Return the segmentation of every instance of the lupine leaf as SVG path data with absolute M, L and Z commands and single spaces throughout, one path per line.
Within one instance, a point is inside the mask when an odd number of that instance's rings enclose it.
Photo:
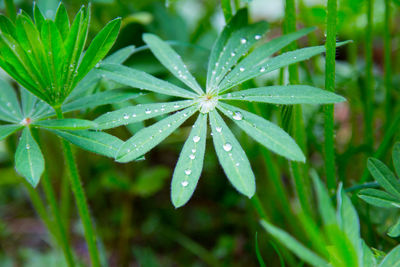
M 33 12 L 35 24 L 37 27 L 39 31 L 40 31 L 43 24 L 45 20 L 45 19 L 36 2 L 34 2 L 34 12 Z
M 211 72 L 210 85 L 210 90 L 217 90 L 218 86 L 226 75 L 236 64 L 250 49 L 256 42 L 260 40 L 267 30 L 269 25 L 265 22 L 260 22 L 255 24 L 246 26 L 235 31 L 231 35 L 218 59 L 216 63 L 217 65 L 212 66 Z
M 221 98 L 228 100 L 234 100 L 249 101 L 279 104 L 328 104 L 346 101 L 346 99 L 336 94 L 315 87 L 304 85 L 290 85 L 286 86 L 274 86 L 262 87 L 229 93 L 221 96 Z
M 363 262 L 362 260 L 363 265 L 361 266 L 366 267 L 376 267 L 377 265 L 376 259 L 375 258 L 371 250 L 366 244 L 363 240 L 362 242 L 363 256 Z
M 0 80 L 0 120 L 2 120 L 10 122 L 20 122 L 22 119 L 22 115 L 21 111 L 15 91 L 8 83 L 1 79 Z
M 380 185 L 381 186 L 389 193 L 397 197 L 400 197 L 400 184 L 390 169 L 383 163 L 379 160 L 374 158 L 369 158 L 367 164 L 367 166 L 371 174 Z
M 90 72 L 80 81 L 67 98 L 64 103 L 65 106 L 65 104 L 81 98 L 81 97 L 86 96 L 91 92 L 93 91 L 92 89 L 96 87 L 99 83 L 101 81 L 101 77 L 95 69 L 94 69 Z
M 375 206 L 385 208 L 389 208 L 400 207 L 400 199 L 396 198 L 393 196 L 383 191 L 369 188 L 370 189 L 364 189 L 359 192 L 359 197 L 368 203 Z
M 78 69 L 78 74 L 75 81 L 79 81 L 107 54 L 113 45 L 118 35 L 121 24 L 121 19 L 119 18 L 109 22 L 96 36 L 91 43 L 84 55 Z
M 286 66 L 308 59 L 325 51 L 325 46 L 315 46 L 300 49 L 293 51 L 287 52 L 275 57 L 271 58 L 264 58 L 258 59 L 258 62 L 248 62 L 242 64 L 238 64 L 224 79 L 221 83 L 219 87 L 219 92 L 223 92 L 231 88 L 248 80 L 280 68 Z M 341 46 L 349 42 L 341 42 L 337 43 L 337 47 Z
M 186 101 L 169 102 L 165 103 L 147 104 L 141 104 L 134 106 L 130 106 L 114 111 L 105 114 L 97 118 L 95 121 L 98 125 L 97 129 L 101 130 L 113 128 L 120 126 L 142 121 L 158 116 L 179 110 L 183 109 L 193 104 L 195 102 L 192 100 L 184 100 Z
M 207 114 L 200 113 L 199 117 L 193 127 L 189 136 L 184 145 L 175 168 L 171 184 L 171 197 L 173 205 L 177 208 L 186 204 L 190 199 L 196 187 L 202 171 L 205 151 L 207 128 Z
M 268 121 L 261 117 L 254 114 L 230 105 L 220 102 L 217 106 L 225 115 L 233 120 L 241 129 L 258 142 L 274 152 L 291 160 L 305 162 L 305 157 L 299 146 L 296 143 L 287 133 L 278 126 Z
M 210 124 L 212 129 L 214 146 L 220 163 L 224 170 L 226 175 L 234 187 L 241 193 L 251 198 L 255 192 L 255 178 L 249 161 L 239 142 L 237 140 L 217 111 L 214 110 L 209 112 L 210 118 Z
M 22 110 L 24 118 L 31 117 L 33 113 L 35 110 L 35 105 L 38 99 L 32 94 L 29 91 L 22 88 L 21 88 L 20 92 L 21 96 L 21 102 Z
M 49 129 L 70 130 L 78 130 L 95 129 L 98 125 L 94 122 L 88 120 L 69 118 L 65 118 L 67 119 L 55 119 L 38 121 L 33 123 L 34 127 L 35 126 L 43 127 Z
M 99 69 L 100 73 L 104 75 L 104 77 L 124 85 L 133 87 L 162 94 L 176 96 L 186 98 L 193 98 L 197 96 L 193 93 L 189 91 L 176 86 L 172 84 L 156 78 L 146 73 L 141 71 L 135 70 L 131 68 L 116 64 L 101 64 Z
M 207 91 L 210 87 L 212 71 L 215 70 L 216 64 L 219 58 L 222 51 L 230 37 L 233 32 L 244 25 L 248 25 L 248 20 L 247 9 L 240 9 L 235 15 L 235 16 L 231 18 L 228 24 L 224 27 L 223 31 L 219 35 L 213 46 L 211 51 L 208 65 L 207 80 Z
M 61 1 L 56 12 L 55 21 L 55 23 L 61 35 L 64 39 L 68 36 L 70 28 L 70 23 L 67 11 L 63 3 Z
M 104 63 L 115 64 L 121 64 L 127 60 L 134 52 L 135 50 L 135 46 L 133 45 L 131 45 L 120 49 L 109 56 L 103 60 Z
M 326 267 L 331 266 L 325 260 L 307 248 L 291 236 L 286 232 L 272 225 L 264 220 L 261 220 L 261 224 L 265 230 L 287 247 L 290 251 L 296 255 L 302 260 L 313 266 L 320 267 Z
M 396 143 L 393 149 L 392 157 L 393 161 L 393 164 L 398 177 L 399 179 L 400 177 L 400 142 Z
M 175 76 L 179 79 L 185 84 L 199 94 L 204 93 L 200 86 L 192 75 L 189 71 L 179 55 L 171 48 L 169 44 L 168 44 L 162 40 L 157 36 L 152 34 L 144 34 L 143 37 L 144 42 L 147 44 L 152 52 L 161 63 Z
M 16 152 L 15 157 L 15 166 L 17 171 L 34 187 L 37 185 L 44 170 L 44 158 L 39 146 L 32 136 L 28 127 L 23 130 Z
M 115 159 L 119 162 L 128 162 L 136 159 L 143 155 L 160 143 L 172 133 L 176 129 L 182 124 L 191 116 L 193 115 L 196 110 L 196 107 L 190 107 L 186 109 L 178 112 L 148 127 L 142 129 L 124 143 L 117 155 Z
M 392 226 L 390 228 L 388 232 L 388 235 L 393 238 L 399 237 L 400 235 L 400 218 L 398 218 L 396 223 Z
M 16 31 L 14 23 L 7 17 L 1 14 L 0 15 L 0 28 L 1 32 L 6 33 L 11 36 L 15 39 L 17 38 L 16 35 Z
M 92 152 L 109 157 L 113 158 L 116 154 L 122 145 L 123 141 L 111 135 L 104 132 L 91 131 L 87 130 L 73 131 L 51 130 L 55 133 L 73 144 L 86 150 Z
M 3 140 L 23 127 L 24 126 L 18 125 L 0 125 L 0 141 Z
M 335 212 L 335 210 L 332 204 L 331 199 L 327 190 L 323 184 L 320 180 L 315 170 L 314 169 L 311 173 L 311 177 L 312 177 L 318 201 L 318 209 L 323 221 L 324 225 L 335 225 L 337 224 L 337 220 Z
M 388 253 L 380 263 L 378 266 L 379 267 L 399 267 L 400 265 L 400 260 L 399 262 L 400 256 L 400 245 L 398 245 Z

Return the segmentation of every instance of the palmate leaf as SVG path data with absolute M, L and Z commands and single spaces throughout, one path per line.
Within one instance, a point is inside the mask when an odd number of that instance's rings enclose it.
M 82 130 L 93 129 L 97 128 L 97 124 L 94 122 L 88 120 L 78 119 L 69 118 L 65 119 L 55 119 L 38 121 L 33 123 L 32 125 L 34 126 L 41 127 L 49 129 L 68 130 Z
M 3 140 L 9 136 L 24 127 L 21 125 L 0 125 L 0 141 Z
M 196 110 L 196 107 L 189 107 L 170 116 L 148 127 L 144 128 L 138 132 L 132 137 L 123 144 L 120 149 L 115 159 L 119 162 L 128 162 L 136 159 L 143 155 L 149 151 L 165 139 L 191 116 L 193 115 Z
M 379 267 L 399 267 L 400 265 L 400 260 L 399 262 L 400 256 L 400 245 L 398 245 L 388 253 L 380 263 L 378 266 Z
M 327 261 L 322 258 L 307 248 L 298 241 L 292 237 L 284 231 L 272 225 L 264 220 L 261 220 L 260 222 L 264 229 L 286 246 L 290 251 L 296 255 L 302 260 L 313 266 L 320 267 L 326 267 L 330 266 Z
M 395 170 L 397 174 L 398 178 L 400 178 L 400 143 L 396 143 L 393 149 L 392 155 L 393 163 Z
M 144 34 L 143 37 L 144 42 L 147 44 L 152 52 L 156 57 L 170 72 L 193 90 L 199 94 L 203 94 L 203 91 L 198 83 L 189 71 L 179 55 L 165 42 L 155 35 L 151 34 Z
M 369 188 L 370 189 L 364 189 L 359 192 L 358 196 L 365 201 L 370 204 L 378 207 L 387 208 L 393 208 L 395 207 L 400 208 L 400 199 L 397 198 L 383 191 Z
M 325 51 L 325 46 L 315 46 L 300 49 L 293 51 L 287 52 L 275 57 L 271 58 L 253 58 L 255 61 L 244 60 L 237 65 L 224 79 L 221 83 L 219 87 L 219 92 L 223 92 L 228 90 L 231 88 L 248 80 L 272 71 L 280 68 L 286 66 L 308 59 Z M 341 42 L 336 44 L 337 47 L 347 44 L 349 42 Z
M 220 163 L 227 177 L 234 187 L 241 193 L 251 198 L 255 192 L 255 178 L 249 161 L 241 146 L 217 111 L 214 110 L 209 112 L 211 129 L 212 129 L 214 146 Z
M 135 70 L 131 68 L 116 64 L 101 64 L 99 70 L 102 75 L 106 78 L 121 84 L 132 87 L 167 95 L 176 96 L 186 98 L 193 98 L 197 96 L 193 93 L 187 90 L 183 89 L 165 81 L 156 78 L 146 73 L 141 71 Z
M 88 151 L 96 153 L 105 156 L 113 158 L 117 155 L 116 154 L 122 145 L 123 141 L 109 134 L 102 132 L 92 131 L 86 130 L 74 131 L 52 130 L 51 131 L 75 145 L 84 149 Z
M 134 106 L 130 106 L 111 112 L 105 114 L 97 118 L 95 121 L 98 124 L 97 129 L 101 130 L 113 128 L 123 125 L 131 124 L 132 123 L 146 120 L 151 118 L 183 109 L 195 103 L 195 100 L 185 100 L 183 101 L 169 102 L 165 103 L 147 104 L 141 104 Z
M 258 102 L 277 104 L 331 104 L 345 101 L 346 99 L 336 94 L 315 87 L 304 85 L 289 85 L 287 86 L 274 86 L 262 87 L 229 93 L 221 96 L 222 99 L 231 100 Z
M 16 94 L 14 90 L 8 83 L 1 79 L 0 80 L 0 120 L 3 120 L 9 122 L 20 122 L 22 119 L 22 114 L 18 101 Z
M 190 199 L 196 187 L 202 171 L 206 145 L 207 123 L 207 114 L 200 113 L 196 122 L 193 127 L 189 136 L 184 145 L 175 168 L 171 184 L 171 198 L 173 205 L 177 208 L 186 204 Z
M 371 174 L 375 179 L 386 191 L 394 196 L 399 197 L 400 199 L 400 183 L 396 178 L 390 169 L 383 163 L 379 160 L 374 158 L 369 158 L 367 164 L 367 166 Z
M 23 131 L 16 151 L 15 158 L 15 165 L 17 172 L 21 174 L 33 187 L 36 187 L 44 170 L 44 158 L 39 146 L 32 136 L 29 128 L 27 126 Z
M 228 117 L 232 119 L 239 127 L 258 142 L 274 152 L 291 160 L 305 162 L 305 157 L 299 146 L 295 142 L 286 132 L 276 125 L 254 114 L 230 105 L 220 102 L 217 107 L 220 110 Z

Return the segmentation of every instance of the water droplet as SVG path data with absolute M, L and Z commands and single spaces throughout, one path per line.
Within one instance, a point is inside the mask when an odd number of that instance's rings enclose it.
M 188 186 L 189 182 L 187 181 L 182 181 L 181 183 L 182 187 L 184 187 Z
M 237 168 L 240 164 L 241 163 L 236 163 L 235 165 Z
M 100 63 L 98 63 L 94 66 L 97 68 L 101 67 L 100 66 Z
M 232 145 L 229 143 L 227 143 L 223 145 L 223 149 L 228 152 L 232 150 Z
M 194 153 L 196 152 L 196 149 L 193 149 L 191 150 L 193 154 Z
M 260 72 L 265 72 L 266 68 L 265 70 L 265 67 L 261 67 L 260 70 Z
M 9 101 L 7 104 L 7 107 L 11 107 L 11 103 Z
M 123 117 L 125 120 L 129 119 L 129 115 L 125 113 L 123 116 Z
M 216 73 L 215 69 L 213 72 L 212 70 L 212 74 L 215 75 Z
M 245 44 L 247 41 L 247 39 L 245 38 L 241 38 L 240 41 L 241 44 Z
M 242 112 L 237 111 L 235 113 L 234 111 L 233 118 L 235 120 L 242 120 L 243 118 L 242 114 L 240 113 Z
M 295 57 L 294 55 L 293 59 L 297 59 L 296 55 Z
M 258 34 L 254 36 L 255 40 L 259 40 L 263 37 L 262 36 Z
M 227 96 L 229 98 L 233 97 L 232 96 L 232 93 L 228 93 Z
M 175 103 L 174 108 L 179 108 L 180 107 L 177 103 L 176 105 Z
M 30 145 L 28 144 L 26 144 L 26 149 L 29 150 L 30 149 Z
M 217 132 L 221 132 L 222 131 L 222 127 L 218 127 L 217 125 L 216 130 Z
M 146 114 L 150 114 L 151 112 L 151 111 L 148 107 L 145 111 Z
M 196 135 L 196 136 L 193 137 L 193 142 L 195 142 L 196 143 L 200 141 L 200 137 Z
M 192 160 L 196 159 L 195 158 L 195 156 L 196 155 L 193 154 L 189 155 L 189 158 Z
M 186 175 L 190 175 L 192 171 L 189 169 L 187 169 L 184 171 Z
M 132 114 L 132 116 L 134 119 L 137 115 L 136 114 Z
M 246 69 L 242 67 L 241 67 L 238 69 L 242 72 Z
M 236 55 L 233 51 L 231 54 L 232 58 L 233 57 Z

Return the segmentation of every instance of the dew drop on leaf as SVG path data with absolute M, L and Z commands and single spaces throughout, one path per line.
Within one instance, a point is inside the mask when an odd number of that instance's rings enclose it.
M 238 120 L 238 121 L 243 119 L 243 118 L 242 114 L 238 111 L 236 111 L 235 113 L 234 111 L 233 118 L 234 120 Z
M 241 44 L 245 44 L 247 41 L 247 39 L 245 38 L 241 38 L 240 41 Z
M 221 132 L 222 131 L 222 127 L 218 127 L 217 125 L 216 130 L 217 132 Z
M 123 117 L 125 120 L 129 119 L 129 115 L 125 113 Z
M 258 34 L 254 36 L 255 40 L 260 40 L 262 36 Z
M 198 142 L 200 141 L 200 137 L 198 136 L 194 136 L 193 138 L 193 142 L 197 143 Z
M 184 171 L 186 175 L 190 175 L 192 171 L 189 169 L 187 169 Z
M 182 187 L 184 187 L 188 186 L 189 182 L 187 181 L 182 181 L 181 183 Z
M 195 159 L 195 155 L 194 154 L 190 154 L 189 157 L 192 161 L 193 160 Z
M 246 69 L 242 67 L 241 67 L 238 69 L 242 72 Z
M 265 72 L 266 68 L 265 70 L 265 67 L 261 67 L 260 70 L 260 72 Z
M 232 145 L 230 143 L 226 143 L 223 145 L 223 149 L 228 152 L 232 150 Z
M 29 150 L 30 149 L 30 145 L 28 144 L 26 144 L 26 149 Z
M 147 108 L 145 111 L 146 114 L 150 114 L 151 112 L 151 110 Z

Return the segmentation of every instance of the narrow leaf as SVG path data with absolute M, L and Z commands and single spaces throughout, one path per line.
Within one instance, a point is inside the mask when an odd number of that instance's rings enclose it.
M 320 267 L 327 267 L 330 265 L 325 260 L 304 246 L 286 232 L 272 225 L 264 220 L 260 222 L 264 229 L 277 239 L 284 245 L 293 253 L 297 256 L 302 260 L 313 266 Z
M 24 126 L 18 125 L 0 125 L 0 141 L 3 140 L 9 136 L 22 128 Z
M 239 127 L 255 140 L 274 152 L 287 158 L 290 160 L 305 162 L 305 157 L 299 146 L 296 143 L 287 133 L 278 126 L 268 121 L 261 117 L 254 114 L 230 105 L 220 102 L 219 103 L 218 108 L 228 117 L 232 119 Z
M 171 184 L 171 197 L 173 205 L 177 208 L 186 204 L 190 199 L 196 187 L 202 171 L 205 151 L 207 128 L 207 115 L 201 113 L 193 127 L 189 136 L 184 145 L 175 168 Z
M 138 104 L 140 105 L 126 107 L 119 110 L 107 113 L 97 118 L 95 121 L 98 125 L 97 129 L 101 130 L 113 128 L 120 126 L 142 121 L 158 116 L 169 113 L 186 108 L 195 102 L 192 100 L 188 100 L 182 101 L 163 103 L 149 104 Z
M 34 187 L 36 187 L 44 170 L 44 158 L 39 146 L 32 136 L 30 130 L 26 127 L 23 131 L 16 151 L 15 158 L 15 166 L 17 171 Z
M 286 86 L 272 86 L 255 88 L 226 94 L 221 96 L 222 99 L 231 100 L 249 101 L 279 104 L 328 104 L 342 102 L 346 100 L 346 99 L 336 94 L 315 87 L 304 85 L 290 85 Z
M 10 84 L 1 79 L 0 80 L 0 120 L 2 120 L 10 122 L 20 122 L 22 119 L 22 114 L 18 101 L 14 88 L 11 87 Z
M 400 198 L 400 184 L 390 169 L 383 163 L 379 160 L 374 158 L 369 158 L 367 164 L 367 166 L 371 174 L 380 185 L 389 193 Z
M 400 236 L 400 218 L 398 218 L 396 223 L 391 227 L 390 228 L 388 232 L 388 235 L 393 238 L 396 238 Z
M 378 266 L 379 267 L 399 267 L 400 265 L 400 260 L 399 262 L 400 256 L 400 245 L 398 245 L 388 253 L 380 263 Z
M 109 157 L 113 158 L 121 147 L 124 142 L 119 139 L 109 134 L 103 132 L 91 131 L 87 130 L 75 131 L 70 131 L 52 130 L 53 132 L 75 145 L 88 151 L 92 152 Z
M 363 263 L 362 266 L 365 267 L 376 267 L 377 265 L 377 263 L 375 258 L 371 250 L 368 246 L 363 240 L 362 243 L 363 254 L 362 263 Z
M 251 198 L 255 192 L 255 178 L 249 161 L 244 151 L 241 146 L 217 111 L 214 110 L 210 112 L 210 124 L 212 129 L 214 146 L 220 163 L 227 177 L 234 187 L 241 193 Z
M 161 142 L 166 138 L 176 129 L 182 124 L 191 116 L 193 115 L 197 108 L 195 107 L 190 107 L 186 109 L 178 112 L 148 127 L 144 128 L 138 132 L 132 137 L 124 143 L 117 155 L 116 160 L 119 162 L 128 162 L 134 160 L 143 155 L 149 151 Z
M 400 208 L 400 199 L 398 199 L 387 193 L 383 191 L 374 189 L 364 189 L 359 192 L 359 197 L 368 203 L 375 206 L 385 208 L 393 208 L 395 207 Z
M 135 46 L 131 45 L 120 49 L 109 56 L 103 60 L 104 63 L 115 64 L 121 64 L 125 62 L 134 52 L 135 50 Z
M 27 90 L 26 90 L 23 88 L 22 87 L 20 91 L 21 99 L 22 110 L 24 118 L 31 117 L 35 110 L 35 105 L 38 100 L 37 97 L 36 97 Z
M 68 36 L 70 28 L 70 23 L 67 11 L 63 3 L 61 1 L 56 12 L 55 21 L 55 23 L 61 35 L 64 39 Z
M 400 177 L 400 142 L 396 143 L 393 149 L 392 157 L 393 161 L 393 164 L 398 177 L 399 179 Z
M 38 121 L 33 123 L 34 126 L 43 127 L 48 129 L 69 130 L 79 130 L 94 129 L 97 127 L 97 123 L 88 120 L 68 118 L 66 119 L 55 119 Z
M 37 27 L 39 31 L 40 31 L 43 24 L 45 20 L 45 19 L 36 2 L 34 2 L 34 18 L 35 24 Z
M 179 79 L 185 84 L 199 94 L 203 94 L 203 91 L 200 86 L 192 75 L 188 70 L 186 66 L 179 55 L 171 48 L 171 46 L 162 40 L 158 36 L 151 34 L 144 34 L 143 37 L 144 42 L 148 45 L 150 49 L 156 57 L 173 75 Z

